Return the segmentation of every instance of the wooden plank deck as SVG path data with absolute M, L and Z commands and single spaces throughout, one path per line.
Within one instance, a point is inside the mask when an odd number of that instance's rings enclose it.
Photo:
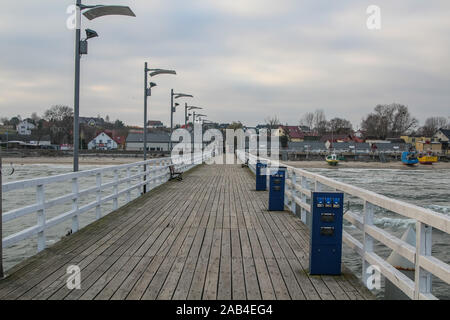
M 203 165 L 185 174 L 183 182 L 170 182 L 158 188 L 47 249 L 13 268 L 6 279 L 0 281 L 0 299 L 84 299 L 113 300 L 160 299 L 190 300 L 231 299 L 292 299 L 296 300 L 311 299 L 374 299 L 373 295 L 360 284 L 359 280 L 344 268 L 344 275 L 337 277 L 311 276 L 307 273 L 308 263 L 309 237 L 307 228 L 290 212 L 267 212 L 267 192 L 256 192 L 253 173 L 237 165 Z M 66 286 L 67 275 L 66 270 L 69 265 L 78 265 L 81 269 L 81 290 L 69 290 Z

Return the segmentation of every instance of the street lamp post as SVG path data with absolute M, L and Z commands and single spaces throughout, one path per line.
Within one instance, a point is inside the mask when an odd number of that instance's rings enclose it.
M 144 161 L 148 160 L 147 159 L 147 127 L 148 123 L 147 118 L 148 114 L 147 113 L 147 97 L 151 96 L 151 92 L 152 88 L 156 86 L 156 84 L 152 82 L 148 85 L 148 74 L 151 77 L 162 74 L 167 74 L 176 75 L 176 72 L 174 70 L 158 69 L 148 69 L 148 62 L 145 62 L 144 73 L 144 125 L 143 130 L 144 128 L 143 139 L 143 149 Z M 144 181 L 146 181 L 147 164 L 144 164 Z M 146 193 L 146 184 L 144 184 L 143 189 L 143 193 Z
M 135 16 L 132 10 L 126 6 L 104 5 L 92 5 L 94 6 L 83 5 L 80 0 L 76 0 L 76 5 L 77 9 L 76 16 L 75 56 L 75 71 L 74 94 L 74 117 L 73 140 L 73 171 L 76 172 L 79 170 L 79 114 L 80 88 L 80 67 L 81 55 L 87 54 L 87 40 L 98 36 L 95 31 L 88 29 L 85 31 L 87 36 L 85 40 L 81 40 L 81 11 L 86 10 L 83 15 L 90 20 L 107 15 L 114 15 Z
M 187 102 L 185 105 L 185 127 L 187 130 L 187 122 L 189 119 L 190 113 L 189 116 L 187 111 L 198 109 L 202 109 L 204 108 L 193 106 L 188 106 Z M 194 116 L 194 121 L 195 119 L 195 112 L 193 112 Z
M 193 95 L 181 93 L 174 93 L 174 89 L 171 89 L 171 113 L 170 111 L 171 117 L 171 124 L 170 143 L 169 141 L 170 149 L 171 152 L 172 148 L 172 142 L 173 124 L 173 113 L 175 113 L 177 104 L 174 107 L 174 99 L 177 99 L 185 97 L 191 98 L 195 97 Z

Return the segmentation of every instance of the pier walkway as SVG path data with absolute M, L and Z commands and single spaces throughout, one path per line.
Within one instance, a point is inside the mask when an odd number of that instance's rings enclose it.
M 21 263 L 8 272 L 9 276 L 0 282 L 0 299 L 189 299 L 296 299 L 374 299 L 372 295 L 351 272 L 345 269 L 342 276 L 309 276 L 308 271 L 309 231 L 300 219 L 289 212 L 267 212 L 268 192 L 255 192 L 254 177 L 250 170 L 239 165 L 202 165 L 184 174 L 184 181 L 166 183 L 143 196 Z M 69 265 L 78 265 L 81 269 L 81 290 L 69 290 L 66 285 Z

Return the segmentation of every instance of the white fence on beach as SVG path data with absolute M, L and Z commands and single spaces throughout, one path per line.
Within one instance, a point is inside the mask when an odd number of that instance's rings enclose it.
M 362 243 L 347 232 L 343 231 L 343 242 L 361 256 L 363 268 L 363 281 L 366 285 L 369 276 L 366 272 L 368 266 L 377 265 L 384 276 L 411 299 L 422 300 L 437 299 L 431 292 L 432 275 L 437 277 L 447 284 L 450 284 L 450 265 L 432 256 L 432 228 L 438 229 L 445 233 L 450 235 L 450 217 L 440 213 L 388 197 L 294 167 L 285 165 L 273 160 L 263 158 L 241 151 L 237 151 L 237 155 L 240 161 L 245 162 L 249 159 L 249 168 L 255 173 L 257 159 L 274 167 L 283 166 L 287 168 L 285 193 L 286 205 L 292 212 L 298 215 L 305 224 L 310 220 L 311 206 L 308 201 L 314 191 L 323 191 L 327 189 L 343 192 L 348 200 L 350 196 L 360 199 L 364 205 L 363 214 L 347 211 L 343 218 L 363 233 L 363 239 Z M 416 247 L 411 245 L 374 225 L 374 212 L 375 208 L 382 208 L 416 221 Z M 389 248 L 415 265 L 415 277 L 413 281 L 374 252 L 374 240 Z

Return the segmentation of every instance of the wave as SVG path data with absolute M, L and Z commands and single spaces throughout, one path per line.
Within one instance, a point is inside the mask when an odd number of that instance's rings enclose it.
M 412 219 L 392 218 L 385 217 L 381 218 L 376 218 L 375 216 L 374 220 L 374 224 L 378 226 L 389 227 L 405 228 L 405 229 L 410 226 L 415 225 L 416 221 L 416 220 Z

